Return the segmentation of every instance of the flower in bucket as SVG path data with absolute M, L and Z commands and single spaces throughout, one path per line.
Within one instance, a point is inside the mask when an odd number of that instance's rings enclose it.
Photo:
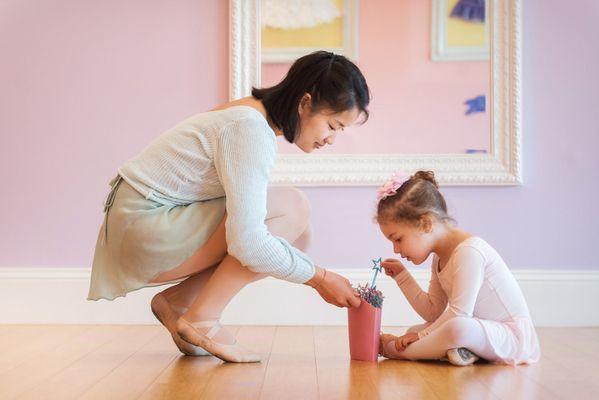
M 362 285 L 358 285 L 357 290 L 361 299 L 372 305 L 373 307 L 381 309 L 384 297 L 381 291 L 376 289 L 376 279 L 378 274 L 382 269 L 381 265 L 382 259 L 380 258 L 372 261 L 374 265 L 373 265 L 372 269 L 375 270 L 374 276 L 372 281 L 370 284 Z

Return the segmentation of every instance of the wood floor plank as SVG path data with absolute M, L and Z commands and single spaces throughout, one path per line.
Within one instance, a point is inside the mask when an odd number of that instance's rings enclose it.
M 15 326 L 10 328 L 0 340 L 0 374 L 5 372 L 28 360 L 37 357 L 39 353 L 44 352 L 57 347 L 66 342 L 70 341 L 73 336 L 79 335 L 84 332 L 94 328 L 90 326 L 76 325 L 52 326 L 37 325 L 33 326 Z
M 356 378 L 366 377 L 368 374 L 355 374 L 352 381 L 352 371 L 350 365 L 349 355 L 348 351 L 349 347 L 346 327 L 314 327 L 314 343 L 319 395 L 321 399 L 349 399 L 352 391 L 350 386 L 352 382 L 356 384 Z M 363 390 L 359 389 L 355 393 L 357 399 L 362 394 Z
M 575 331 L 585 335 L 590 338 L 596 341 L 599 341 L 599 327 L 585 327 L 581 328 L 575 328 Z M 571 328 L 563 328 L 566 329 L 573 329 Z
M 468 367 L 474 376 L 486 386 L 488 390 L 494 394 L 497 398 L 504 400 L 509 400 L 522 398 L 526 399 L 553 400 L 558 399 L 557 395 L 529 377 L 525 370 L 531 367 L 527 365 L 515 366 L 498 365 L 487 363 L 479 363 L 472 367 Z
M 136 351 L 122 363 L 81 395 L 79 399 L 109 399 L 113 400 L 122 399 L 130 399 L 139 397 L 176 358 L 182 355 L 173 344 L 171 335 L 162 326 L 155 326 L 160 331 L 150 341 Z
M 537 330 L 541 344 L 542 356 L 540 363 L 531 365 L 523 369 L 523 373 L 554 394 L 559 398 L 570 399 L 575 394 L 579 399 L 594 398 L 599 397 L 599 386 L 594 379 L 588 377 L 593 374 L 593 368 L 597 368 L 594 361 L 598 355 L 597 353 L 583 353 L 563 344 L 575 334 L 576 330 L 570 330 L 561 337 L 554 337 L 551 328 L 541 328 Z M 590 368 L 590 373 L 586 370 Z
M 371 398 L 416 399 L 437 399 L 427 383 L 419 379 L 419 375 L 408 363 L 394 360 L 384 360 L 380 358 L 378 362 L 350 361 L 349 344 L 347 327 L 315 327 L 315 354 L 317 366 L 319 393 L 321 399 L 356 399 Z
M 381 357 L 379 362 L 381 378 L 381 384 L 382 398 L 389 396 L 400 398 L 413 399 L 440 399 L 429 382 L 421 378 L 421 373 L 417 367 L 411 361 L 393 360 L 385 359 Z M 388 333 L 399 335 L 403 334 L 407 328 L 399 327 L 383 327 L 382 331 Z
M 431 400 L 440 398 L 435 391 L 433 386 L 427 380 L 422 379 L 418 368 L 414 366 L 412 362 L 397 360 L 385 360 L 381 359 L 379 363 L 379 388 L 380 398 L 417 399 L 422 399 Z
M 241 327 L 236 336 L 239 341 L 246 346 L 259 353 L 262 357 L 261 363 L 253 363 L 241 364 L 227 363 L 222 365 L 217 368 L 211 378 L 202 396 L 205 399 L 259 399 L 265 375 L 268 366 L 271 352 L 273 346 L 276 329 L 275 327 L 259 327 Z
M 77 335 L 58 346 L 39 352 L 36 357 L 21 363 L 0 375 L 0 398 L 4 399 L 13 398 L 32 388 L 66 368 L 71 364 L 119 334 L 123 328 L 116 326 L 96 326 L 89 330 Z
M 400 361 L 409 365 L 420 374 L 420 378 L 424 380 L 434 393 L 437 398 L 442 399 L 497 399 L 498 397 L 491 391 L 487 387 L 473 372 L 473 368 L 457 368 L 446 362 L 434 361 Z M 397 335 L 402 335 L 406 330 L 402 328 L 388 328 L 387 332 Z
M 444 362 L 417 362 L 379 359 L 378 363 L 350 361 L 347 327 L 230 327 L 240 342 L 264 355 L 264 361 L 259 364 L 235 364 L 223 363 L 215 357 L 182 357 L 162 326 L 46 326 L 4 325 L 0 331 L 0 393 L 1 399 L 128 399 L 132 398 L 153 399 L 188 398 L 219 399 L 363 399 L 538 399 L 549 400 L 574 398 L 580 400 L 599 398 L 599 370 L 596 361 L 599 355 L 599 328 L 538 328 L 543 353 L 541 363 L 515 367 L 482 363 L 461 369 Z M 403 334 L 404 328 L 384 328 L 385 333 Z
M 196 357 L 188 356 L 178 356 L 167 368 L 163 370 L 153 382 L 144 391 L 140 399 L 168 399 L 175 398 L 188 399 L 203 398 L 203 394 L 213 374 L 224 365 L 222 361 L 214 356 L 200 356 Z M 233 334 L 237 333 L 238 327 L 226 327 Z
M 59 373 L 18 397 L 19 400 L 33 400 L 54 398 L 64 400 L 77 398 L 84 392 L 109 373 L 159 333 L 158 326 L 127 326 L 121 334 L 70 365 Z
M 294 399 L 309 400 L 318 398 L 318 386 L 314 350 L 313 327 L 278 327 L 276 331 L 270 359 L 267 367 L 260 399 Z

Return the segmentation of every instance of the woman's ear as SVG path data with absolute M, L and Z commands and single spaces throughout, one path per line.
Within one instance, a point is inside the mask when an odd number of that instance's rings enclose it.
M 299 115 L 307 114 L 311 112 L 311 96 L 309 93 L 305 93 L 302 97 L 299 103 L 298 107 L 298 111 Z

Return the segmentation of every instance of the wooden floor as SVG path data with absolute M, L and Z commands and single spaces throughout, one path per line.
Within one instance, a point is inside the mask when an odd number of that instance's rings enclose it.
M 543 358 L 537 365 L 514 367 L 480 364 L 462 369 L 439 362 L 405 362 L 380 359 L 378 363 L 349 361 L 346 327 L 231 327 L 240 341 L 264 355 L 264 362 L 257 364 L 226 364 L 213 357 L 184 357 L 179 354 L 166 331 L 159 326 L 40 326 L 4 325 L 0 327 L 0 399 L 188 399 L 368 399 L 599 399 L 599 328 L 542 328 L 538 330 L 542 344 Z M 400 333 L 402 328 L 389 328 L 384 331 Z

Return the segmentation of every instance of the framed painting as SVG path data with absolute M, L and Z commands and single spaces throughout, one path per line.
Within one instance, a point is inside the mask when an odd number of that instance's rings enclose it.
M 492 8 L 488 6 L 489 0 L 432 0 L 431 37 L 431 60 L 436 61 L 480 61 L 489 59 L 489 20 L 492 20 L 488 13 Z
M 358 29 L 358 0 L 322 0 L 316 1 L 294 0 L 260 0 L 261 30 L 261 57 L 263 63 L 286 63 L 317 50 L 326 50 L 342 54 L 356 62 L 358 51 L 357 35 Z

